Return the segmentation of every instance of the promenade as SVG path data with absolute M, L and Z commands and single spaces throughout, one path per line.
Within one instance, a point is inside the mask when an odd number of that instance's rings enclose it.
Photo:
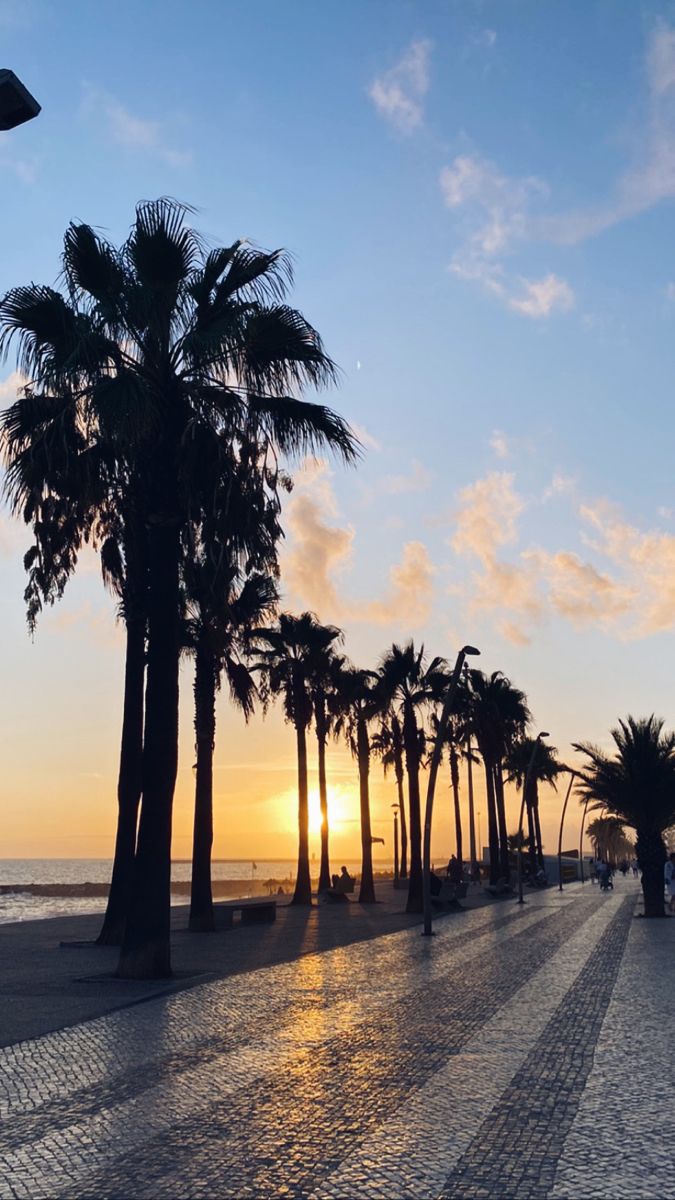
M 672 992 L 675 921 L 636 921 L 637 883 L 620 880 L 608 896 L 587 884 L 529 895 L 523 909 L 510 900 L 439 919 L 434 939 L 422 939 L 418 925 L 253 969 L 139 1003 L 0 1050 L 0 1197 L 157 1198 L 168 1197 L 475 1198 L 675 1197 L 675 1163 L 670 1135 Z

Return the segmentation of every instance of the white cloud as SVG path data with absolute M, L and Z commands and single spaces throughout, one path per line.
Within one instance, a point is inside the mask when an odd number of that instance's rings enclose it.
M 490 439 L 490 446 L 498 459 L 505 459 L 509 457 L 510 451 L 509 442 L 507 437 L 501 430 L 494 430 Z
M 519 546 L 519 517 L 527 505 L 516 490 L 513 474 L 493 473 L 461 490 L 452 545 L 457 554 L 476 558 L 481 568 L 473 573 L 465 598 L 470 613 L 491 613 L 499 633 L 519 645 L 529 642 L 533 627 L 547 617 L 559 617 L 580 628 L 595 628 L 622 640 L 633 640 L 675 629 L 675 535 L 661 530 L 642 530 L 628 522 L 616 508 L 603 499 L 580 505 L 574 510 L 581 523 L 579 533 L 587 551 L 584 556 L 564 546 L 556 549 Z M 546 501 L 549 491 L 573 496 L 573 481 L 559 474 L 553 487 L 544 492 L 540 502 Z M 511 561 L 504 560 L 504 547 L 511 547 Z
M 553 475 L 550 483 L 544 490 L 541 500 L 545 502 L 557 496 L 573 493 L 576 485 L 575 478 L 556 471 Z
M 158 121 L 141 117 L 133 113 L 117 98 L 104 90 L 85 84 L 84 89 L 83 101 L 81 110 L 85 116 L 93 117 L 103 123 L 109 137 L 116 143 L 129 149 L 144 152 L 152 155 L 175 167 L 187 166 L 193 157 L 190 152 L 176 150 L 169 142 L 164 126 Z
M 461 244 L 450 262 L 450 271 L 463 280 L 476 282 L 501 299 L 511 310 L 534 319 L 542 319 L 554 312 L 569 310 L 575 302 L 570 284 L 551 273 L 539 280 L 521 279 L 518 286 L 508 280 L 501 259 L 513 252 L 517 245 L 529 236 L 533 205 L 548 196 L 547 185 L 535 176 L 517 177 L 506 176 L 491 162 L 478 155 L 460 155 L 440 172 L 440 187 L 446 206 L 464 216 L 460 229 Z
M 551 273 L 540 280 L 521 280 L 526 294 L 520 298 L 511 297 L 509 301 L 509 307 L 534 319 L 541 319 L 547 317 L 554 311 L 568 312 L 574 305 L 575 301 L 573 292 L 568 283 Z
M 286 520 L 289 538 L 282 560 L 282 583 L 295 604 L 313 609 L 324 619 L 361 622 L 415 629 L 426 620 L 430 612 L 433 595 L 433 567 L 426 548 L 421 542 L 413 541 L 403 544 L 400 562 L 390 568 L 388 586 L 383 596 L 370 600 L 353 600 L 347 596 L 343 578 L 350 569 L 355 535 L 352 526 L 340 526 L 336 520 L 339 516 L 331 484 L 331 473 L 326 462 L 307 463 L 296 476 L 296 486 L 287 507 Z
M 469 603 L 469 613 L 495 612 L 497 628 L 504 637 L 517 644 L 526 644 L 530 639 L 527 630 L 541 619 L 542 607 L 537 591 L 537 581 L 531 566 L 525 562 L 510 563 L 498 558 L 498 551 L 503 547 L 516 542 L 518 534 L 518 519 L 526 506 L 525 501 L 515 490 L 513 473 L 495 472 L 461 490 L 459 497 L 455 533 L 450 543 L 458 555 L 467 554 L 479 560 L 480 570 L 472 573 Z
M 6 378 L 0 381 L 0 405 L 5 406 L 12 404 L 16 400 L 19 389 L 23 387 L 27 381 L 25 376 L 20 372 L 16 370 L 9 374 Z
M 429 87 L 429 68 L 432 42 L 427 39 L 419 39 L 413 41 L 397 64 L 374 80 L 368 92 L 378 112 L 400 132 L 406 134 L 411 133 L 422 124 L 424 116 L 423 101 Z

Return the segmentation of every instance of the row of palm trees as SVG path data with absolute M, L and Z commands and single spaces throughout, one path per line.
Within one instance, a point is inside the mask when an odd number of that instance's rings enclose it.
M 311 903 L 308 845 L 307 733 L 313 723 L 317 741 L 322 819 L 321 888 L 330 882 L 326 749 L 330 736 L 345 736 L 358 762 L 363 862 L 360 899 L 374 900 L 369 782 L 372 755 L 394 772 L 402 824 L 402 874 L 409 881 L 408 910 L 417 912 L 422 902 L 420 778 L 448 682 L 448 665 L 411 643 L 391 646 L 375 670 L 356 669 L 341 653 L 342 632 L 308 614 L 277 616 L 282 497 L 293 486 L 287 464 L 311 452 L 328 452 L 351 464 L 361 449 L 350 428 L 332 409 L 304 399 L 304 391 L 333 384 L 337 372 L 315 329 L 286 301 L 292 273 L 288 256 L 239 243 L 210 249 L 190 225 L 187 207 L 164 199 L 139 205 L 127 240 L 117 248 L 87 225 L 70 225 L 64 238 L 62 289 L 33 284 L 12 289 L 0 302 L 0 352 L 16 348 L 18 366 L 27 381 L 1 421 L 6 493 L 13 511 L 32 528 L 33 542 L 25 558 L 27 615 L 33 629 L 43 606 L 60 599 L 86 543 L 98 552 L 105 582 L 117 599 L 126 634 L 123 714 L 118 783 L 118 824 L 109 903 L 99 941 L 121 945 L 118 972 L 123 977 L 162 977 L 171 972 L 169 929 L 172 807 L 177 768 L 179 667 L 181 654 L 194 657 L 195 801 L 191 927 L 213 928 L 210 863 L 213 828 L 213 766 L 217 693 L 224 683 L 245 717 L 279 696 L 297 737 L 299 850 L 294 904 Z M 444 737 L 450 768 L 459 856 L 463 855 L 458 766 L 464 756 L 470 776 L 479 754 L 486 786 L 490 872 L 494 882 L 510 873 L 504 784 L 524 785 L 532 862 L 543 862 L 538 783 L 553 782 L 562 768 L 552 749 L 542 747 L 532 773 L 527 697 L 502 674 L 468 671 Z M 608 793 L 589 781 L 602 765 L 592 748 L 580 747 L 592 763 L 585 778 L 590 795 L 609 808 Z M 470 821 L 470 856 L 477 854 Z

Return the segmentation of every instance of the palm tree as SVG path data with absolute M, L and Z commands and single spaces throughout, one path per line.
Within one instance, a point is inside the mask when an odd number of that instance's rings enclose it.
M 471 690 L 470 709 L 470 721 L 484 765 L 486 781 L 490 867 L 490 881 L 495 884 L 500 877 L 508 879 L 510 871 L 504 792 L 503 764 L 510 747 L 518 737 L 522 736 L 530 718 L 525 695 L 511 684 L 510 680 L 499 671 L 488 676 L 476 668 L 469 672 Z
M 423 896 L 421 841 L 420 766 L 424 751 L 425 737 L 423 727 L 418 720 L 418 715 L 431 703 L 441 697 L 447 685 L 446 664 L 442 658 L 434 658 L 429 664 L 422 645 L 418 651 L 410 640 L 402 647 L 396 644 L 383 656 L 379 669 L 382 686 L 383 704 L 395 710 L 401 724 L 408 783 L 410 826 L 410 876 L 406 912 L 413 913 L 422 912 Z
M 544 869 L 543 846 L 539 813 L 539 783 L 547 783 L 555 790 L 557 777 L 569 769 L 557 759 L 557 749 L 539 740 L 530 777 L 528 794 L 525 798 L 528 823 L 528 847 L 532 870 Z M 519 791 L 523 788 L 535 743 L 535 739 L 525 737 L 512 744 L 507 753 L 506 762 L 507 780 L 515 783 Z
M 334 714 L 332 702 L 336 687 L 336 674 L 339 670 L 340 662 L 334 651 L 335 645 L 343 640 L 343 632 L 333 627 L 319 626 L 315 639 L 316 645 L 310 656 L 308 680 L 317 741 L 319 793 L 321 820 L 321 857 L 318 891 L 325 891 L 331 887 L 331 878 L 329 852 L 329 814 L 326 769 L 326 744 L 334 722 Z M 326 629 L 330 629 L 332 637 L 326 640 Z
M 138 206 L 129 239 L 118 251 L 85 225 L 68 228 L 63 259 L 66 295 L 36 284 L 11 290 L 0 303 L 0 347 L 4 351 L 17 338 L 19 366 L 32 383 L 23 400 L 42 409 L 44 425 L 75 430 L 81 441 L 99 440 L 111 467 L 114 488 L 131 474 L 139 480 L 139 505 L 147 535 L 147 674 L 143 736 L 142 799 L 130 905 L 118 971 L 123 977 L 165 977 L 171 973 L 169 936 L 171 816 L 177 766 L 180 548 L 186 529 L 210 509 L 215 488 L 233 474 L 233 462 L 246 462 L 251 439 L 269 455 L 264 477 L 272 493 L 283 483 L 276 456 L 330 447 L 349 462 L 357 449 L 349 429 L 331 410 L 301 400 L 291 393 L 333 382 L 336 372 L 314 328 L 284 302 L 290 278 L 288 258 L 280 251 L 265 253 L 239 243 L 207 252 L 188 222 L 188 210 L 174 201 L 163 199 Z
M 38 397 L 30 387 L 3 413 L 0 434 L 8 468 L 5 486 L 13 511 L 33 527 L 34 542 L 23 560 L 29 578 L 24 595 L 30 632 L 34 634 L 41 608 L 60 599 L 75 569 L 84 541 L 99 549 L 104 582 L 117 598 L 126 634 L 123 711 L 117 790 L 118 812 L 112 875 L 104 919 L 97 943 L 103 945 L 121 945 L 130 896 L 141 790 L 146 627 L 147 537 L 137 506 L 138 481 L 129 475 L 120 489 L 114 489 L 112 467 L 101 444 L 90 439 L 68 417 L 68 406 L 58 408 L 53 397 Z
M 248 632 L 271 614 L 277 603 L 277 589 L 273 578 L 255 572 L 241 582 L 236 568 L 230 567 L 220 555 L 217 541 L 199 541 L 185 570 L 187 592 L 184 631 L 185 643 L 195 657 L 195 676 L 194 680 L 196 769 L 193 845 L 189 928 L 194 931 L 211 931 L 215 928 L 211 876 L 211 854 L 213 838 L 213 761 L 216 727 L 215 701 L 224 675 L 227 682 L 231 700 L 242 712 L 247 722 L 252 713 L 257 689 L 245 659 Z
M 295 727 L 298 768 L 298 818 L 299 840 L 297 876 L 292 903 L 298 905 L 311 905 L 311 885 L 309 859 L 309 819 L 307 753 L 306 734 L 313 715 L 311 681 L 318 654 L 328 650 L 343 635 L 336 627 L 321 625 L 312 613 L 306 612 L 298 616 L 282 613 L 275 627 L 253 630 L 251 638 L 251 645 L 258 657 L 254 668 L 261 672 L 264 692 L 269 696 L 282 696 L 286 719 Z
M 395 711 L 391 709 L 383 715 L 379 730 L 370 739 L 371 749 L 381 760 L 385 777 L 389 768 L 393 767 L 396 784 L 400 825 L 401 847 L 399 877 L 402 881 L 408 878 L 407 860 L 408 840 L 404 793 L 404 748 L 401 724 Z
M 600 816 L 589 822 L 586 828 L 586 833 L 593 843 L 596 857 L 615 864 L 619 859 L 633 854 L 634 847 L 625 834 L 623 823 L 619 818 L 610 816 Z
M 362 851 L 362 861 L 359 903 L 375 903 L 372 851 L 372 836 L 369 791 L 370 748 L 369 723 L 382 714 L 382 700 L 377 673 L 358 669 L 343 663 L 336 678 L 336 697 L 340 715 L 336 727 L 338 732 L 345 732 L 350 748 L 358 763 L 360 800 L 360 820 Z
M 645 917 L 664 917 L 664 893 L 663 868 L 666 857 L 664 833 L 675 821 L 675 734 L 664 731 L 664 721 L 652 715 L 638 720 L 629 716 L 610 731 L 617 751 L 611 757 L 593 744 L 577 743 L 574 748 L 586 757 L 586 767 L 580 773 L 580 790 L 583 802 L 589 801 L 592 809 L 600 810 L 635 829 L 637 836 L 636 852 L 641 869 Z

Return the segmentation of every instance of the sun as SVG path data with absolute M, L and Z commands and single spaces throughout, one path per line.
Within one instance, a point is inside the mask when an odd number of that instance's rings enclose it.
M 348 819 L 353 800 L 352 796 L 338 786 L 328 788 L 328 816 L 329 826 L 333 827 Z M 310 788 L 309 795 L 309 829 L 310 835 L 318 836 L 321 831 L 321 813 L 319 792 L 317 788 Z

